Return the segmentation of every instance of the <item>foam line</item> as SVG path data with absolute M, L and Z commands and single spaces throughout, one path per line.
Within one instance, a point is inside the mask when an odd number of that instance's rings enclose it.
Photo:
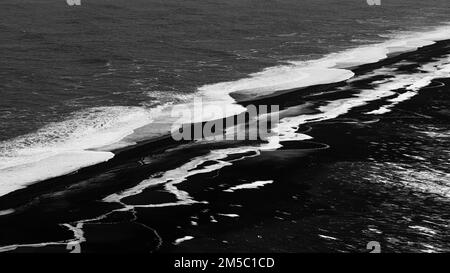
M 64 152 L 41 160 L 37 162 L 29 163 L 3 169 L 0 170 L 0 175 L 1 179 L 0 186 L 0 197 L 8 193 L 25 187 L 35 182 L 67 174 L 75 171 L 81 168 L 104 162 L 112 158 L 115 154 L 108 152 L 82 151 L 75 151 L 73 152 Z
M 247 189 L 257 189 L 266 185 L 269 184 L 273 183 L 273 180 L 269 180 L 265 181 L 256 181 L 252 183 L 244 184 L 232 187 L 226 190 L 223 191 L 227 192 L 233 192 L 238 190 Z

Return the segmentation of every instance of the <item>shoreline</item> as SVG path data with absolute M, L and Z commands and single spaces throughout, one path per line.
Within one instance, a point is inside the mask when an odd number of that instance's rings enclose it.
M 308 61 L 312 63 L 317 62 L 329 62 L 328 58 L 331 56 L 338 56 L 335 65 L 329 66 L 331 67 L 319 65 L 320 69 L 330 70 L 338 68 L 340 70 L 358 73 L 362 69 L 368 68 L 379 63 L 390 60 L 394 60 L 399 56 L 406 54 L 412 54 L 417 51 L 418 46 L 425 44 L 426 47 L 434 45 L 426 45 L 429 42 L 435 38 L 437 43 L 445 41 L 441 32 L 447 28 L 448 28 L 448 24 L 444 24 L 438 27 L 424 29 L 423 32 L 419 32 L 420 37 L 416 37 L 411 34 L 398 33 L 399 38 L 391 38 L 378 44 L 371 44 L 348 49 L 337 53 L 332 53 L 320 59 Z M 270 94 L 261 96 L 256 100 L 247 98 L 241 101 L 237 101 L 232 102 L 232 97 L 237 97 L 232 94 L 236 92 L 233 87 L 231 90 L 222 89 L 221 95 L 232 96 L 223 102 L 244 106 L 255 102 L 264 101 L 265 99 L 270 100 L 277 97 L 304 90 L 307 92 L 311 89 L 321 88 L 322 84 L 319 85 L 313 84 L 313 80 L 310 86 L 274 91 L 276 90 L 269 90 Z M 86 151 L 111 152 L 116 155 L 117 150 L 119 151 L 132 149 L 141 145 L 140 143 L 117 149 L 113 148 L 115 144 L 120 144 L 122 140 L 127 139 L 135 133 L 133 133 L 113 144 L 107 145 L 100 148 L 90 148 L 78 151 L 81 152 Z M 368 58 L 368 64 L 364 64 L 364 61 L 359 65 L 355 67 L 345 68 L 345 59 L 343 56 L 351 52 L 355 53 L 354 59 L 361 55 L 362 58 Z M 383 47 L 386 51 L 386 56 L 377 56 L 379 55 L 369 57 L 362 55 L 360 51 L 364 49 L 376 48 L 379 47 Z M 40 166 L 43 168 L 48 166 L 44 165 L 37 165 L 44 160 L 52 160 L 52 155 L 39 161 L 30 163 L 29 164 L 35 164 L 37 169 Z M 41 183 L 61 176 L 55 176 L 53 177 L 19 186 L 29 187 L 27 186 L 37 183 Z M 333 85 L 345 84 L 345 80 L 336 82 L 328 84 L 323 84 L 324 88 L 327 88 Z M 218 95 L 211 91 L 203 90 L 199 93 L 206 93 L 203 95 L 212 96 L 213 99 Z M 220 85 L 225 83 L 220 83 L 216 84 L 211 84 L 198 89 L 210 89 L 210 87 L 216 86 L 220 87 Z M 250 78 L 242 79 L 244 81 L 264 72 L 262 72 L 249 75 Z M 155 139 L 167 137 L 158 132 L 159 136 Z M 153 142 L 158 140 L 148 139 L 143 142 Z M 135 129 L 134 132 L 149 125 L 149 124 Z M 371 63 L 374 58 L 378 58 L 378 62 Z M 62 176 L 73 174 L 73 172 L 68 172 Z M 402 37 L 408 40 L 402 41 L 400 38 Z M 19 165 L 11 168 L 17 168 L 20 170 Z M 104 150 L 101 149 L 106 147 L 110 147 L 108 149 Z M 75 172 L 79 171 L 84 168 L 79 168 Z M 376 54 L 381 54 L 376 50 L 375 50 Z M 136 139 L 142 139 L 141 135 Z M 106 155 L 104 161 L 108 161 Z M 401 53 L 403 49 L 406 53 Z M 416 50 L 411 51 L 414 47 Z M 338 63 L 343 60 L 342 64 Z M 291 63 L 296 66 L 295 62 Z M 222 97 L 219 101 L 224 100 Z M 311 81 L 310 77 L 306 77 Z M 16 182 L 17 184 L 21 184 L 20 182 Z M 152 133 L 151 130 L 147 133 Z M 241 80 L 237 80 L 236 83 Z M 100 162 L 103 160 L 97 160 Z M 91 164 L 88 168 L 92 166 Z
M 62 186 L 70 185 L 70 181 L 75 181 L 80 178 L 87 177 L 91 174 L 98 173 L 113 167 L 132 157 L 139 157 L 140 154 L 157 154 L 169 148 L 189 143 L 185 141 L 178 142 L 172 139 L 170 134 L 139 142 L 134 145 L 120 148 L 116 150 L 112 150 L 114 157 L 108 161 L 98 164 L 92 165 L 64 175 L 44 180 L 28 185 L 26 188 L 17 190 L 0 197 L 0 211 L 9 209 L 6 204 L 10 202 L 6 200 L 26 200 L 32 196 L 52 189 L 53 185 L 59 188 Z M 316 96 L 323 90 L 329 90 L 346 84 L 346 81 L 310 86 L 303 88 L 289 90 L 281 94 L 274 93 L 273 96 L 242 102 L 241 105 L 245 107 L 250 104 L 259 105 L 270 104 L 277 104 L 284 108 L 297 103 L 296 97 L 306 97 L 310 95 Z M 421 55 L 423 59 L 446 51 L 445 46 L 450 40 L 443 41 L 439 41 L 432 45 L 426 46 L 412 52 L 407 52 L 388 59 L 385 59 L 375 63 L 365 64 L 357 67 L 353 71 L 357 76 L 384 66 L 389 65 L 416 55 Z M 222 118 L 223 122 L 230 117 Z M 15 201 L 14 204 L 20 203 Z

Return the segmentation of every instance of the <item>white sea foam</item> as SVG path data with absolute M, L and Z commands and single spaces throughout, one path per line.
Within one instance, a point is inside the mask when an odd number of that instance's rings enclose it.
M 286 92 L 295 89 L 314 85 L 334 83 L 346 80 L 353 77 L 354 73 L 348 70 L 342 69 L 314 67 L 304 67 L 297 65 L 288 65 L 269 68 L 261 72 L 253 74 L 248 78 L 230 82 L 226 82 L 204 86 L 199 89 L 202 95 L 207 96 L 220 93 L 222 97 L 224 92 L 230 93 L 234 93 L 234 97 L 239 101 L 252 100 Z M 233 99 L 232 104 L 236 103 Z
M 331 240 L 339 240 L 337 238 L 330 236 L 319 234 L 318 235 L 318 236 L 324 239 Z
M 235 218 L 239 217 L 239 215 L 237 214 L 232 214 L 218 213 L 217 215 L 226 217 Z
M 74 238 L 69 240 L 65 240 L 53 242 L 34 243 L 28 244 L 16 244 L 4 246 L 0 246 L 0 253 L 13 251 L 20 248 L 32 248 L 55 247 L 59 247 L 64 248 L 64 250 L 78 249 L 79 245 L 87 240 L 84 237 L 84 233 L 82 229 L 84 224 L 80 222 L 75 226 L 68 224 L 64 224 L 60 225 L 63 226 L 70 230 L 74 234 Z
M 1 179 L 0 186 L 0 196 L 4 195 L 12 191 L 20 189 L 34 182 L 43 180 L 52 177 L 63 175 L 77 170 L 81 168 L 104 162 L 112 158 L 115 154 L 108 152 L 84 151 L 70 151 L 57 154 L 41 160 L 37 162 L 28 163 L 3 169 L 0 170 L 0 175 Z
M 7 141 L 0 142 L 0 196 L 12 191 L 20 189 L 34 182 L 70 173 L 84 167 L 107 161 L 115 155 L 107 151 L 94 151 L 94 149 L 117 142 L 133 132 L 133 130 L 151 121 L 151 112 L 137 107 L 104 107 L 91 109 L 78 113 L 66 121 L 50 124 L 44 127 L 36 132 Z
M 249 183 L 236 186 L 230 188 L 226 190 L 223 191 L 227 192 L 233 192 L 238 190 L 247 189 L 256 189 L 265 186 L 265 185 L 273 183 L 273 180 L 268 180 L 266 181 L 256 181 L 252 183 Z
M 184 236 L 184 237 L 176 239 L 174 243 L 174 245 L 178 245 L 186 241 L 194 239 L 194 237 L 192 236 Z

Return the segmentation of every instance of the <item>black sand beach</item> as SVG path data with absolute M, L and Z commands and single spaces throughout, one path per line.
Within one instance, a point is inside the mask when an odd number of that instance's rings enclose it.
M 168 137 L 144 143 L 117 152 L 116 157 L 108 162 L 80 170 L 75 173 L 41 182 L 0 198 L 1 225 L 0 246 L 10 246 L 8 250 L 19 252 L 67 251 L 67 243 L 74 239 L 81 243 L 82 252 L 264 252 L 367 252 L 366 246 L 369 241 L 379 241 L 383 252 L 439 252 L 450 251 L 448 241 L 450 237 L 449 182 L 450 78 L 435 79 L 415 96 L 394 106 L 390 112 L 381 115 L 367 114 L 385 104 L 390 96 L 371 101 L 335 118 L 300 125 L 298 132 L 312 136 L 310 140 L 284 142 L 281 149 L 257 153 L 244 151 L 235 153 L 224 159 L 212 159 L 189 171 L 204 170 L 174 185 L 177 191 L 168 191 L 165 184 L 148 185 L 142 192 L 122 199 L 121 203 L 100 201 L 105 197 L 138 185 L 141 181 L 181 166 L 196 157 L 206 155 L 215 150 L 261 144 L 252 142 L 177 142 Z M 294 106 L 304 106 L 304 113 L 313 113 L 315 109 L 329 101 L 353 97 L 362 90 L 374 87 L 373 81 L 391 77 L 387 75 L 357 78 L 379 68 L 388 67 L 407 73 L 416 73 L 420 65 L 450 54 L 450 41 L 442 41 L 414 52 L 402 54 L 377 63 L 354 68 L 356 81 L 310 88 L 244 104 L 278 104 L 283 109 Z M 227 191 L 227 189 L 256 181 L 266 181 L 266 185 L 256 188 Z M 188 194 L 187 204 L 160 206 L 158 205 L 179 201 L 176 194 Z M 218 163 L 224 164 L 222 168 L 207 170 Z M 125 205 L 134 206 L 124 210 Z

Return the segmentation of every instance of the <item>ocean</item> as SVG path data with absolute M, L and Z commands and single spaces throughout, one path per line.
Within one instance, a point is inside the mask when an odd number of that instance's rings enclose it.
M 385 0 L 379 5 L 371 5 L 365 0 L 182 0 L 81 0 L 81 6 L 70 6 L 63 0 L 1 0 L 0 8 L 0 197 L 40 181 L 72 173 L 82 168 L 113 160 L 117 147 L 124 148 L 162 135 L 160 126 L 170 124 L 168 109 L 175 105 L 189 105 L 194 98 L 202 98 L 212 105 L 231 105 L 236 112 L 246 109 L 235 102 L 243 99 L 265 98 L 274 95 L 274 91 L 290 90 L 346 81 L 362 80 L 363 76 L 349 69 L 373 63 L 450 38 L 450 3 L 446 0 Z M 448 58 L 440 58 L 421 64 L 420 73 L 402 74 L 392 67 L 380 67 L 365 76 L 385 76 L 369 86 L 358 87 L 361 92 L 349 98 L 328 98 L 317 105 L 318 112 L 306 115 L 288 103 L 280 124 L 281 141 L 308 140 L 308 136 L 298 133 L 299 124 L 334 119 L 368 103 L 386 97 L 385 103 L 367 111 L 368 116 L 388 113 L 400 103 L 414 97 L 418 90 L 431 84 L 433 79 L 445 76 L 450 72 Z M 181 183 L 190 171 L 208 161 L 219 161 L 236 152 L 256 153 L 282 147 L 270 145 L 256 148 L 243 145 L 222 150 L 155 179 L 143 178 L 137 187 L 103 196 L 107 202 L 119 202 L 123 198 L 142 193 L 150 185 Z M 442 181 L 442 189 L 434 185 L 422 186 L 428 191 L 448 197 L 448 185 Z M 196 204 L 181 191 L 173 190 L 173 194 L 181 200 L 180 204 Z M 208 166 L 205 171 L 212 172 L 229 165 L 225 163 L 219 166 Z M 407 89 L 401 96 L 393 97 L 392 90 Z

